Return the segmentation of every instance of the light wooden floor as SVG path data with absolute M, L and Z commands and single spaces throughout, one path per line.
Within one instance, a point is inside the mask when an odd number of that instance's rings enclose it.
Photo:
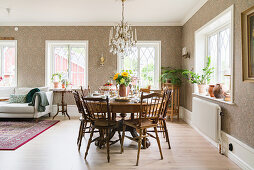
M 219 154 L 216 148 L 214 147 L 189 126 L 183 122 L 168 123 L 169 132 L 172 150 L 167 149 L 167 144 L 161 135 L 161 141 L 164 158 L 164 160 L 159 160 L 160 156 L 156 142 L 152 139 L 152 146 L 145 150 L 141 150 L 140 161 L 138 167 L 135 167 L 137 151 L 137 144 L 127 139 L 126 139 L 124 144 L 125 152 L 120 155 L 120 144 L 118 143 L 111 147 L 111 162 L 107 164 L 106 154 L 106 150 L 96 148 L 94 144 L 92 144 L 89 152 L 87 162 L 83 159 L 86 147 L 88 136 L 83 140 L 83 144 L 80 153 L 77 151 L 76 140 L 79 124 L 79 120 L 72 118 L 72 120 L 62 119 L 62 121 L 15 151 L 0 151 L 0 170 L 68 170 L 101 169 L 155 169 L 191 169 L 195 170 L 204 169 L 239 169 L 236 165 L 226 157 Z M 61 119 L 59 116 L 55 119 Z

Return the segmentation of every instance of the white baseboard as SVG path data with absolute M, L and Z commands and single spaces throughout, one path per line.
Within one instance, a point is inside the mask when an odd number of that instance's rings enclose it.
M 241 168 L 243 169 L 250 170 L 254 170 L 254 149 L 245 144 L 237 139 L 222 131 L 221 136 L 222 134 L 222 149 L 224 154 Z M 216 147 L 218 147 L 218 144 L 204 134 L 197 128 L 192 124 L 191 118 L 192 112 L 188 110 L 183 107 L 180 107 L 180 117 L 188 124 L 193 128 L 202 136 L 206 139 Z M 229 151 L 228 147 L 231 142 L 233 145 L 233 152 Z
M 76 105 L 68 105 L 67 110 L 68 114 L 72 117 L 79 117 L 80 115 L 80 113 L 79 113 Z M 53 110 L 51 116 L 54 116 L 57 112 L 57 105 L 53 105 Z M 58 116 L 61 116 L 63 114 L 59 113 Z
M 179 112 L 180 118 L 184 120 L 185 122 L 191 126 L 192 126 L 191 114 L 192 112 L 188 110 L 181 106 L 180 105 Z

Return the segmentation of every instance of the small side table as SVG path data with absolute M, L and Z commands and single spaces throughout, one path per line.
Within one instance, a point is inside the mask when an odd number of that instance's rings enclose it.
M 68 115 L 67 108 L 67 103 L 64 102 L 64 97 L 65 93 L 71 93 L 72 91 L 73 90 L 63 89 L 53 89 L 53 92 L 56 93 L 61 93 L 62 97 L 61 99 L 61 103 L 59 104 L 58 102 L 57 107 L 57 113 L 54 115 L 53 120 L 59 113 L 59 112 L 63 113 L 61 114 L 68 117 L 70 121 L 70 116 Z

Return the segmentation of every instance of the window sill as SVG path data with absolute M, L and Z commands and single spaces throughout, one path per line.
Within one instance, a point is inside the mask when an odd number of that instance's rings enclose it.
M 227 104 L 231 105 L 235 105 L 236 104 L 231 101 L 225 101 L 222 99 L 217 99 L 214 97 L 212 97 L 208 96 L 195 93 L 192 93 L 192 95 L 200 97 L 214 101 Z

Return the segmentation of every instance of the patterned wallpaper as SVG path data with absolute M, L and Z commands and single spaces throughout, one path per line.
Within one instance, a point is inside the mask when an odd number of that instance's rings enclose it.
M 194 65 L 194 35 L 195 31 L 204 25 L 209 21 L 215 17 L 221 12 L 227 8 L 234 4 L 234 30 L 234 96 L 234 100 L 235 104 L 233 105 L 224 104 L 216 102 L 222 107 L 222 110 L 225 115 L 222 119 L 222 129 L 227 133 L 233 136 L 249 145 L 249 146 L 254 147 L 254 83 L 248 83 L 242 81 L 242 70 L 241 47 L 241 12 L 253 6 L 254 2 L 253 0 L 210 0 L 183 26 L 182 46 L 186 46 L 190 51 L 191 55 L 191 59 L 182 59 L 182 67 L 186 69 L 191 69 Z M 181 105 L 190 110 L 192 109 L 192 98 L 193 86 L 185 82 L 182 87 L 181 99 Z
M 117 58 L 109 53 L 108 40 L 110 27 L 106 27 L 70 26 L 71 27 L 63 26 L 37 26 L 33 27 L 28 26 L 24 27 L 19 27 L 18 33 L 14 31 L 14 27 L 0 27 L 0 37 L 14 37 L 18 42 L 18 87 L 24 87 L 45 86 L 45 40 L 89 40 L 89 49 L 88 54 L 89 58 L 88 71 L 88 81 L 92 90 L 96 90 L 109 79 L 117 69 Z M 146 40 L 149 41 L 161 41 L 161 62 L 162 66 L 170 66 L 180 68 L 181 66 L 181 43 L 182 27 L 137 27 L 138 40 L 142 41 Z M 104 68 L 99 66 L 99 58 L 103 52 L 106 59 Z M 67 94 L 66 100 L 70 105 L 75 103 L 71 94 Z M 55 95 L 54 98 L 54 103 L 59 102 L 61 96 Z

